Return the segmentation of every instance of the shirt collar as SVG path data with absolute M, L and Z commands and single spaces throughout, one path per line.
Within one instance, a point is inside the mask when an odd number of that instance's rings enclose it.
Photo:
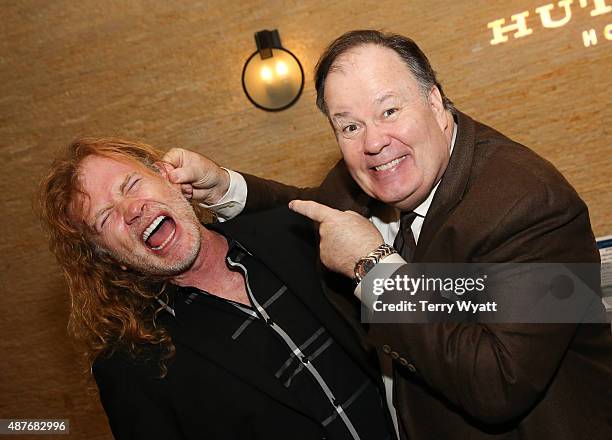
M 188 286 L 180 286 L 170 282 L 165 288 L 169 298 L 168 304 L 157 296 L 156 300 L 161 307 L 176 318 L 176 312 L 173 306 L 177 295 L 182 295 L 186 297 L 186 302 L 190 304 L 196 295 L 211 295 L 209 292 Z M 246 255 L 252 255 L 247 249 L 236 240 L 232 238 L 223 231 L 215 229 L 213 224 L 203 225 L 209 229 L 213 229 L 227 240 L 228 248 L 226 258 L 238 262 Z M 248 310 L 247 306 L 228 300 L 224 300 L 244 311 Z
M 418 206 L 413 210 L 417 215 L 424 218 L 427 214 L 433 200 L 435 194 L 442 180 L 441 178 L 429 194 L 427 198 Z M 450 152 L 449 156 L 452 154 L 455 144 L 457 132 L 457 125 L 453 120 L 453 129 L 450 146 Z

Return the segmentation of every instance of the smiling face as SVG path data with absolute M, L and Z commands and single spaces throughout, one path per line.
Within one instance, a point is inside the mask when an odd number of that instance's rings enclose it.
M 139 162 L 93 155 L 85 158 L 79 168 L 79 180 L 81 189 L 86 195 L 79 198 L 75 208 L 75 215 L 87 225 L 92 234 L 91 238 L 96 245 L 108 253 L 120 264 L 146 274 L 168 276 L 181 274 L 192 266 L 200 250 L 201 242 L 201 226 L 191 206 L 184 198 L 178 188 L 167 180 L 164 168 L 158 174 Z
M 368 195 L 402 210 L 413 209 L 425 200 L 446 169 L 450 155 L 449 150 L 453 124 L 452 114 L 444 108 L 440 94 L 436 87 L 424 93 L 408 67 L 394 50 L 368 43 L 350 50 L 338 57 L 326 79 L 324 94 L 327 111 L 345 162 L 353 178 Z

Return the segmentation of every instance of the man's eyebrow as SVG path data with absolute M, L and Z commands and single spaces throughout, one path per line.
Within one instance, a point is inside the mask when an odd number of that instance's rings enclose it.
M 391 98 L 395 98 L 396 97 L 395 95 L 391 93 L 388 93 L 384 95 L 376 99 L 375 99 L 374 103 L 377 105 L 379 105 L 385 101 Z
M 126 185 L 130 180 L 136 173 L 136 171 L 135 171 L 126 175 L 126 176 L 121 184 L 119 188 L 120 193 L 123 194 L 124 194 Z
M 331 117 L 335 118 L 340 117 L 342 117 L 340 118 L 349 116 L 349 112 L 338 112 L 340 113 L 336 113 Z
M 390 100 L 388 99 L 396 98 L 396 95 L 392 93 L 387 93 L 376 99 L 375 98 L 374 103 L 375 105 L 379 105 L 385 101 Z M 332 115 L 332 118 L 339 118 L 351 116 L 349 112 L 339 112 Z

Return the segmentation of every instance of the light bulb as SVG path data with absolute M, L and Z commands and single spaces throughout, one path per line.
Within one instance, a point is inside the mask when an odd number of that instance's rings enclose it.
M 283 61 L 277 61 L 275 65 L 275 69 L 277 74 L 282 77 L 282 76 L 286 76 L 288 72 L 288 68 L 287 64 Z
M 267 82 L 269 82 L 272 80 L 273 74 L 272 70 L 267 66 L 263 66 L 261 69 L 260 73 L 261 79 Z

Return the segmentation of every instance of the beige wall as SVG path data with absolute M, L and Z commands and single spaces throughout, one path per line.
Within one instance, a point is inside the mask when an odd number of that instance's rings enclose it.
M 592 17 L 593 0 L 584 9 L 574 0 L 571 20 L 560 28 L 543 28 L 535 8 L 548 4 L 549 0 L 477 1 L 408 0 L 398 1 L 162 1 L 120 0 L 38 1 L 3 2 L 0 8 L 0 139 L 2 170 L 0 177 L 1 216 L 0 417 L 70 418 L 74 438 L 94 439 L 111 437 L 94 389 L 89 395 L 76 361 L 77 353 L 66 340 L 67 299 L 64 285 L 31 210 L 31 200 L 38 180 L 51 161 L 55 150 L 81 135 L 117 136 L 141 140 L 163 147 L 180 146 L 203 152 L 227 166 L 301 185 L 316 184 L 339 155 L 325 119 L 315 110 L 312 71 L 318 55 L 329 41 L 350 28 L 380 28 L 412 36 L 430 57 L 449 95 L 460 109 L 536 150 L 561 170 L 588 203 L 595 234 L 612 234 L 610 170 L 612 165 L 611 98 L 612 47 L 603 30 L 612 20 L 612 12 Z M 284 45 L 302 60 L 306 75 L 304 94 L 295 106 L 281 113 L 267 113 L 253 107 L 243 94 L 239 80 L 243 63 L 254 50 L 253 32 L 278 27 Z M 488 22 L 528 10 L 527 23 L 533 34 L 492 47 Z M 592 47 L 584 47 L 582 32 L 593 28 L 600 42 Z M 561 19 L 564 12 L 556 7 L 552 18 Z

